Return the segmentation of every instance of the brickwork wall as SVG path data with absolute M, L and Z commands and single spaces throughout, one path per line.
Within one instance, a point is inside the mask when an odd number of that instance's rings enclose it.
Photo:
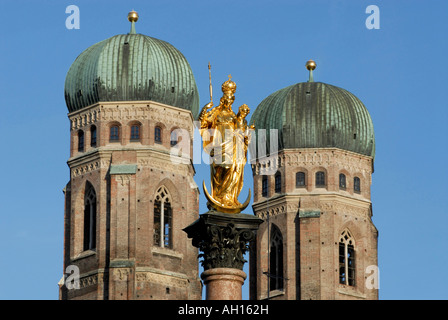
M 81 276 L 81 288 L 77 290 L 67 290 L 62 286 L 60 297 L 66 299 L 201 299 L 201 284 L 198 275 L 198 252 L 182 230 L 198 218 L 199 202 L 199 192 L 193 180 L 194 170 L 189 161 L 173 163 L 170 156 L 170 132 L 178 127 L 193 133 L 192 113 L 181 109 L 150 102 L 120 102 L 94 105 L 69 115 L 71 126 L 70 158 L 68 162 L 70 169 L 70 190 L 66 194 L 65 256 L 64 269 L 70 265 L 78 265 Z M 157 189 L 163 185 L 169 191 L 172 210 L 172 248 L 162 248 L 154 244 L 154 202 Z M 92 184 L 97 196 L 97 218 L 96 251 L 83 251 L 84 223 L 84 195 L 87 182 Z M 110 170 L 113 165 L 137 165 L 136 172 L 111 174 Z M 109 141 L 110 125 L 120 125 L 120 139 L 116 142 Z M 130 141 L 130 129 L 133 124 L 140 124 L 140 141 Z M 90 147 L 90 128 L 94 125 L 97 129 L 97 147 Z M 84 130 L 85 146 L 83 151 L 78 151 L 78 130 Z M 154 142 L 154 129 L 157 124 L 162 127 L 162 143 Z
M 372 221 L 370 194 L 371 177 L 373 168 L 373 158 L 338 149 L 309 149 L 284 150 L 276 157 L 271 157 L 268 162 L 260 161 L 252 166 L 254 177 L 254 187 L 255 191 L 253 209 L 256 215 L 266 220 L 269 212 L 270 222 L 275 224 L 280 228 L 284 241 L 284 272 L 287 279 L 284 291 L 271 294 L 270 299 L 378 299 L 378 290 L 367 289 L 365 285 L 366 268 L 373 265 L 377 266 L 377 231 Z M 257 244 L 256 261 L 251 261 L 251 271 L 250 280 L 257 284 L 251 285 L 251 299 L 266 299 L 267 281 L 262 273 L 267 267 L 267 249 L 268 241 L 266 222 L 261 225 L 258 235 Z M 339 284 L 339 237 L 344 230 L 349 230 L 356 241 L 356 287 Z M 326 173 L 326 185 L 322 187 L 315 187 L 315 175 L 319 170 Z M 269 180 L 269 197 L 263 197 L 261 193 L 262 175 L 267 175 Z M 274 175 L 277 171 L 282 174 L 282 190 L 278 193 L 274 192 Z M 296 174 L 300 171 L 306 174 L 306 186 L 296 186 Z M 353 187 L 353 179 L 356 175 L 361 181 L 361 192 L 356 192 Z M 339 173 L 346 174 L 346 189 L 339 188 Z

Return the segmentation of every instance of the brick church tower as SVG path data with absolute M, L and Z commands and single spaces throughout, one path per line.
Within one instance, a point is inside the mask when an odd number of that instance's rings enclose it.
M 65 95 L 70 123 L 71 143 L 69 160 L 70 180 L 65 188 L 64 251 L 64 272 L 79 270 L 79 287 L 72 289 L 60 282 L 60 299 L 201 299 L 201 285 L 198 275 L 197 250 L 181 229 L 198 219 L 199 191 L 193 179 L 195 172 L 190 160 L 191 154 L 183 155 L 178 150 L 187 150 L 192 141 L 178 139 L 178 132 L 187 132 L 193 137 L 193 121 L 199 109 L 199 97 L 194 77 L 186 58 L 169 43 L 134 32 L 137 12 L 131 12 L 128 17 L 132 27 L 130 33 L 117 35 L 93 45 L 79 55 L 68 71 L 65 84 Z
M 375 144 L 372 120 L 363 103 L 350 92 L 332 85 L 313 81 L 312 71 L 316 64 L 311 60 L 306 65 L 310 73 L 309 82 L 295 84 L 275 92 L 262 101 L 253 114 L 251 121 L 257 128 L 258 152 L 256 161 L 252 163 L 254 182 L 254 214 L 266 221 L 259 227 L 257 243 L 252 247 L 250 259 L 250 299 L 326 299 L 378 299 L 378 290 L 374 278 L 377 274 L 377 241 L 378 233 L 372 221 L 372 207 L 370 189 L 374 163 Z

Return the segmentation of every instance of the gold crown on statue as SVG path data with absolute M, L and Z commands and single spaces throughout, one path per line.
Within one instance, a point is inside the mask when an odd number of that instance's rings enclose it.
M 236 83 L 231 80 L 231 75 L 229 75 L 229 80 L 228 80 L 222 84 L 222 92 L 225 94 L 234 94 L 236 90 Z

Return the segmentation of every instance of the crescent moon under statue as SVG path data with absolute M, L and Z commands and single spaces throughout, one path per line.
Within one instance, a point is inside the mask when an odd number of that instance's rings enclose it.
M 251 192 L 250 187 L 247 198 L 245 202 L 239 206 L 231 207 L 227 207 L 214 199 L 213 198 L 209 193 L 206 187 L 205 182 L 204 180 L 203 182 L 203 189 L 209 205 L 216 210 L 219 211 L 226 213 L 233 213 L 231 214 L 239 213 L 245 209 L 249 204 L 251 199 Z

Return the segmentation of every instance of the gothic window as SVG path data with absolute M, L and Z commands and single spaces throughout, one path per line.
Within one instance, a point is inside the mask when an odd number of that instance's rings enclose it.
M 345 230 L 341 235 L 339 242 L 339 283 L 350 286 L 355 286 L 355 250 L 355 245 L 354 240 L 349 231 Z
M 110 141 L 114 142 L 119 141 L 119 127 L 116 125 L 110 127 Z
M 270 241 L 270 250 L 269 279 L 269 286 L 270 290 L 283 290 L 283 240 L 282 235 L 278 227 L 272 224 L 271 236 Z
M 171 205 L 170 198 L 168 190 L 163 186 L 158 189 L 155 197 L 154 206 L 154 245 L 167 248 L 173 248 L 172 237 L 172 209 Z
M 79 130 L 78 133 L 78 152 L 83 152 L 84 150 L 84 132 L 81 130 Z
M 263 176 L 262 179 L 262 197 L 267 197 L 268 195 L 268 178 L 267 176 Z
M 96 194 L 94 189 L 92 185 L 87 181 L 84 199 L 84 232 L 83 247 L 84 251 L 87 250 L 95 250 L 96 246 Z
M 275 193 L 281 193 L 282 177 L 280 172 L 278 172 L 277 174 L 276 172 L 275 179 Z
M 156 143 L 162 143 L 162 130 L 159 126 L 155 127 L 155 132 L 154 130 L 155 135 L 155 139 L 154 137 Z
M 320 171 L 318 172 L 316 172 L 316 183 L 315 181 L 316 187 L 324 187 L 326 186 L 325 173 L 326 172 Z
M 97 143 L 97 131 L 96 126 L 92 125 L 90 129 L 91 135 L 91 139 L 90 143 L 91 147 L 96 147 Z
M 131 135 L 130 139 L 133 141 L 139 141 L 140 139 L 140 126 L 136 124 L 135 124 L 131 126 Z
M 345 190 L 346 188 L 346 178 L 345 174 L 341 173 L 339 175 L 339 188 Z
M 360 178 L 358 177 L 354 177 L 354 191 L 358 193 L 362 192 L 361 191 L 361 185 Z
M 305 173 L 303 172 L 297 172 L 296 175 L 296 187 L 304 187 L 306 186 L 305 179 Z

